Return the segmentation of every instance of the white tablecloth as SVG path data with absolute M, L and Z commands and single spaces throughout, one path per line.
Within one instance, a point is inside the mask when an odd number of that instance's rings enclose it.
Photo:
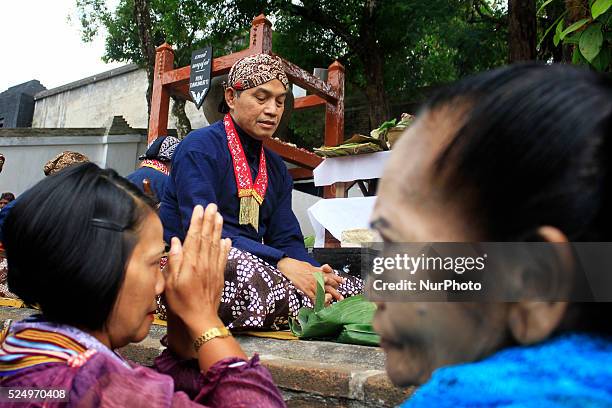
M 325 199 L 319 201 L 308 209 L 308 214 L 315 233 L 315 247 L 324 247 L 325 237 L 325 229 L 327 229 L 336 239 L 340 241 L 342 232 L 346 230 L 360 228 L 369 228 L 369 224 L 376 197 L 357 197 L 353 198 L 347 198 Z
M 381 178 L 384 166 L 392 151 L 384 151 L 379 152 L 350 156 L 325 158 L 322 163 L 313 170 L 314 180 L 315 186 L 321 186 L 330 185 L 337 182 L 348 182 L 357 180 Z

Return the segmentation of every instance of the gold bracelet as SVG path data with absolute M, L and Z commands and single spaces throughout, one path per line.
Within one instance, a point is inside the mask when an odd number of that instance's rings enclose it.
M 215 338 L 223 338 L 227 337 L 232 336 L 231 332 L 225 327 L 214 327 L 207 330 L 199 337 L 194 341 L 194 346 L 196 353 L 197 353 L 202 345 L 211 340 Z

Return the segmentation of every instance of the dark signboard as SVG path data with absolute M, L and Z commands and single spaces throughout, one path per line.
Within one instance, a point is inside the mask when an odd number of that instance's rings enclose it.
M 207 47 L 194 51 L 191 58 L 191 67 L 189 91 L 193 101 L 196 105 L 196 108 L 199 109 L 203 102 L 210 88 L 211 78 L 212 56 L 212 46 L 207 46 Z

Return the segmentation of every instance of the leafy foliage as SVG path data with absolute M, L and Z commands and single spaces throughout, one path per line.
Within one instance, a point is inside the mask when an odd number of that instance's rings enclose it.
M 553 42 L 555 46 L 571 46 L 573 50 L 571 59 L 574 64 L 587 65 L 601 72 L 610 72 L 612 68 L 612 0 L 589 0 L 588 5 L 587 16 L 570 24 L 566 22 L 568 9 L 555 20 Z M 546 14 L 546 10 L 561 0 L 547 0 L 541 6 L 539 12 Z M 553 30 L 551 25 L 544 34 L 543 39 Z
M 337 58 L 346 68 L 346 90 L 348 98 L 370 106 L 370 117 L 381 101 L 409 99 L 421 94 L 420 88 L 433 86 L 455 80 L 463 76 L 506 63 L 507 46 L 504 2 L 500 0 L 433 0 L 426 2 L 419 0 L 302 0 L 149 0 L 151 13 L 152 37 L 157 45 L 167 41 L 175 47 L 175 66 L 188 65 L 192 50 L 211 43 L 217 57 L 248 47 L 248 33 L 253 17 L 264 12 L 273 23 L 273 51 L 309 71 L 316 67 L 326 67 Z M 90 41 L 102 26 L 108 31 L 104 60 L 134 62 L 144 66 L 148 63 L 140 48 L 138 32 L 134 17 L 134 0 L 120 0 L 114 10 L 107 10 L 104 0 L 76 0 L 84 41 Z M 295 112 L 291 127 L 294 142 L 308 146 L 321 145 L 323 115 L 317 112 Z M 390 112 L 377 110 L 372 128 L 390 117 Z M 375 119 L 382 114 L 382 120 Z

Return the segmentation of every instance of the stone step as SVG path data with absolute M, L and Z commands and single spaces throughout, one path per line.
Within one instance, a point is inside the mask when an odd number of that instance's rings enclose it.
M 237 338 L 247 355 L 259 354 L 263 365 L 268 368 L 281 391 L 289 407 L 349 407 L 353 408 L 390 407 L 398 405 L 412 394 L 414 388 L 402 389 L 392 385 L 384 371 L 384 352 L 378 347 L 370 347 L 321 341 L 282 340 L 236 334 Z M 166 327 L 154 325 L 146 339 L 139 343 L 129 345 L 118 350 L 124 357 L 140 364 L 150 366 L 163 349 L 160 340 L 166 332 Z M 7 319 L 20 320 L 36 311 L 24 308 L 0 307 L 0 321 Z

